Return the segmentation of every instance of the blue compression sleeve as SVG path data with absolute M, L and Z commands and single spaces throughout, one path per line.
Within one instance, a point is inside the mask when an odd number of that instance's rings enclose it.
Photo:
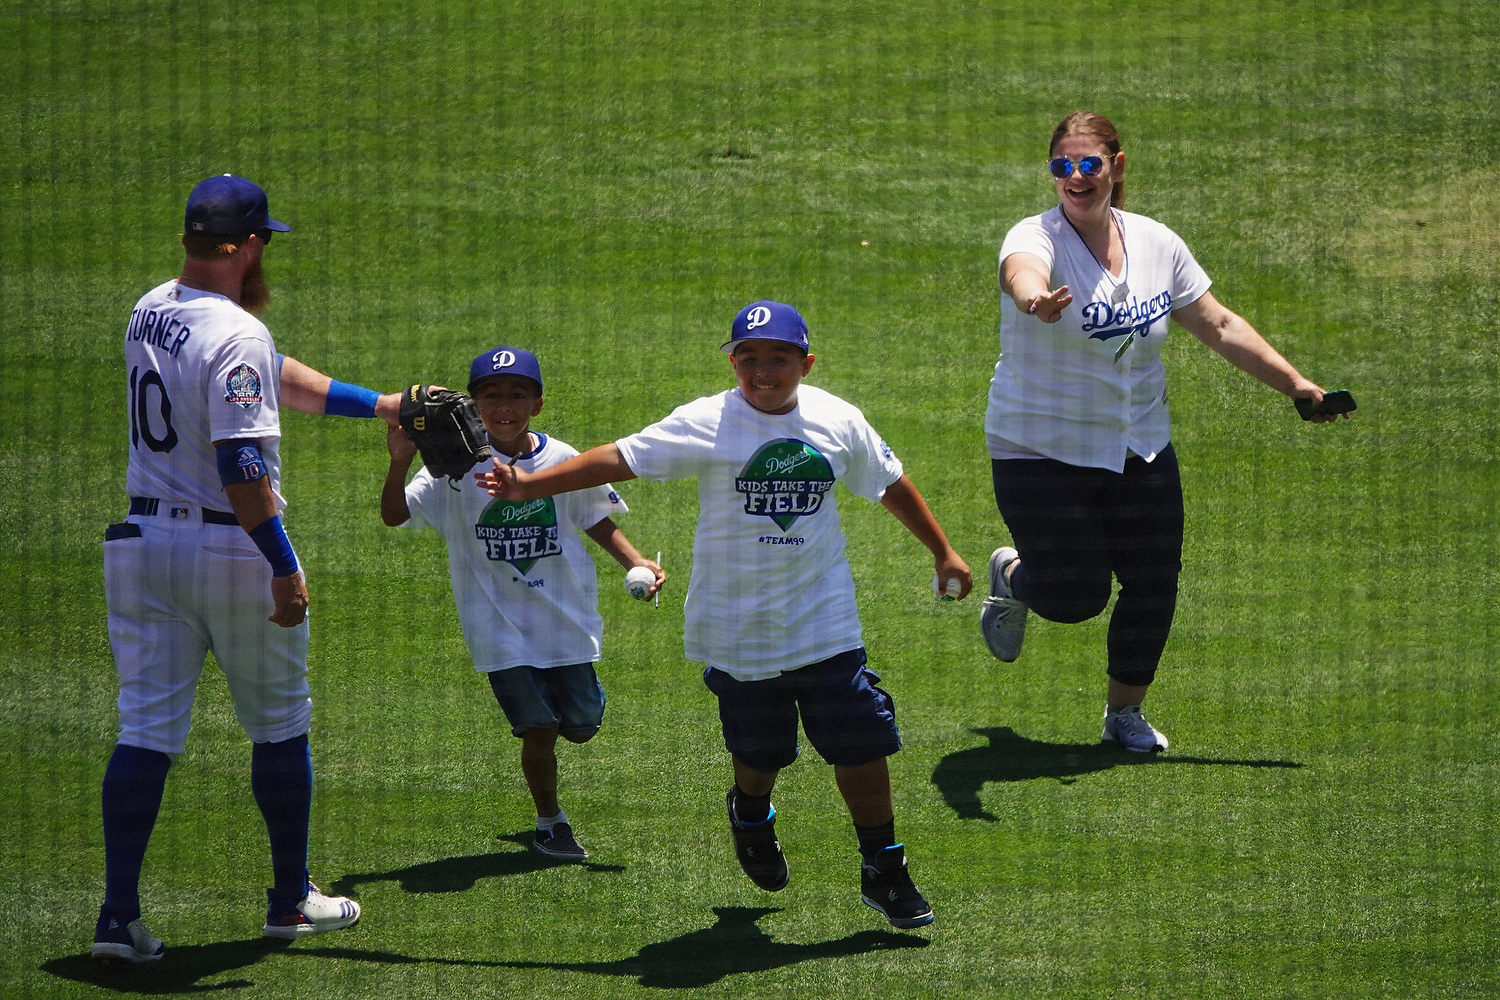
M 281 519 L 278 514 L 247 533 L 270 563 L 273 571 L 273 577 L 286 577 L 298 572 L 299 566 L 295 553 L 282 525 Z
M 232 439 L 216 443 L 216 462 L 221 484 L 226 486 L 256 481 L 267 475 L 267 468 L 257 440 Z
M 325 414 L 368 418 L 375 416 L 375 406 L 379 396 L 377 392 L 358 385 L 332 380 L 326 395 Z

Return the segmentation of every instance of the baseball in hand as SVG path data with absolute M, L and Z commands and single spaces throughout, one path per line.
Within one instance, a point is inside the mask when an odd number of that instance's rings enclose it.
M 625 587 L 630 596 L 638 600 L 647 600 L 651 589 L 656 579 L 655 575 L 649 568 L 642 566 L 637 566 L 632 568 L 627 572 L 625 580 Z
M 962 589 L 962 581 L 955 577 L 950 577 L 944 586 L 940 586 L 939 577 L 935 574 L 932 581 L 932 588 L 934 593 L 940 600 L 949 601 L 957 600 Z

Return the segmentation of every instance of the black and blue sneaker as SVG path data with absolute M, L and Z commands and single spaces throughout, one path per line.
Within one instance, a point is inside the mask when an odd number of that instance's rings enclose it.
M 772 892 L 779 891 L 787 885 L 789 878 L 789 868 L 775 833 L 775 809 L 771 808 L 766 820 L 756 823 L 741 823 L 737 816 L 735 807 L 736 789 L 732 786 L 726 797 L 726 805 L 737 858 L 745 874 L 761 889 Z
M 98 920 L 91 953 L 95 962 L 103 967 L 132 965 L 162 959 L 165 949 L 162 941 L 151 936 L 151 932 L 139 918 L 122 924 L 117 918 L 101 915 Z
M 934 923 L 935 917 L 929 904 L 913 883 L 908 871 L 903 843 L 882 849 L 873 861 L 862 861 L 861 874 L 862 902 L 883 914 L 895 928 L 909 929 Z

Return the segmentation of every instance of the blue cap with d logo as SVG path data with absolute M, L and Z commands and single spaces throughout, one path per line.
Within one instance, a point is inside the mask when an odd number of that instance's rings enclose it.
M 499 346 L 478 356 L 471 364 L 469 386 L 471 392 L 477 382 L 490 377 L 506 375 L 522 377 L 534 381 L 540 393 L 543 384 L 538 360 L 533 353 L 523 349 L 506 346 Z
M 777 340 L 793 344 L 805 353 L 809 350 L 808 326 L 796 309 L 790 305 L 769 300 L 760 300 L 745 307 L 737 314 L 733 322 L 730 340 L 721 346 L 722 353 L 732 354 L 736 345 L 743 340 Z

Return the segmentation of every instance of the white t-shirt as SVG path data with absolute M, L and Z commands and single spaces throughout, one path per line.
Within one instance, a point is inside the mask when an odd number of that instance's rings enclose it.
M 1170 313 L 1197 300 L 1210 288 L 1210 280 L 1178 235 L 1160 223 L 1141 215 L 1111 210 L 1123 234 L 1126 262 L 1118 279 L 1100 265 L 1059 207 L 1017 223 L 1006 236 L 999 260 L 1021 251 L 1039 257 L 1050 269 L 1050 288 L 1067 285 L 1074 299 L 1053 325 L 1021 311 L 1009 295 L 1001 294 L 1001 352 L 990 387 L 985 427 L 991 457 L 1007 458 L 1031 452 L 1073 465 L 1122 471 L 1128 450 L 1151 461 L 1170 441 L 1170 422 L 1161 352 L 1170 324 Z
M 258 319 L 224 296 L 179 285 L 175 278 L 147 292 L 134 307 L 124 340 L 130 450 L 126 481 L 128 495 L 182 501 L 226 512 L 231 508 L 219 478 L 214 440 L 258 438 L 279 510 L 286 505 L 280 493 L 278 394 L 279 372 L 272 335 Z
M 424 466 L 404 490 L 411 517 L 405 526 L 435 528 L 443 537 L 448 550 L 451 583 L 465 641 L 478 673 L 525 665 L 543 668 L 599 661 L 603 624 L 597 609 L 597 583 L 594 565 L 578 533 L 629 509 L 610 485 L 523 502 L 495 499 L 466 476 L 454 488 L 446 478 L 435 478 Z M 516 468 L 533 473 L 579 454 L 567 444 L 539 433 L 540 445 L 531 455 L 516 459 Z M 501 462 L 510 462 L 511 456 L 499 454 Z
M 736 388 L 683 405 L 661 421 L 615 443 L 637 477 L 658 481 L 698 477 L 700 511 L 694 543 L 694 563 L 686 601 L 685 653 L 689 659 L 706 663 L 742 680 L 761 680 L 862 646 L 863 640 L 834 492 L 835 480 L 857 495 L 876 502 L 902 474 L 902 465 L 855 406 L 806 383 L 798 390 L 798 405 L 788 414 L 774 415 L 753 408 Z

